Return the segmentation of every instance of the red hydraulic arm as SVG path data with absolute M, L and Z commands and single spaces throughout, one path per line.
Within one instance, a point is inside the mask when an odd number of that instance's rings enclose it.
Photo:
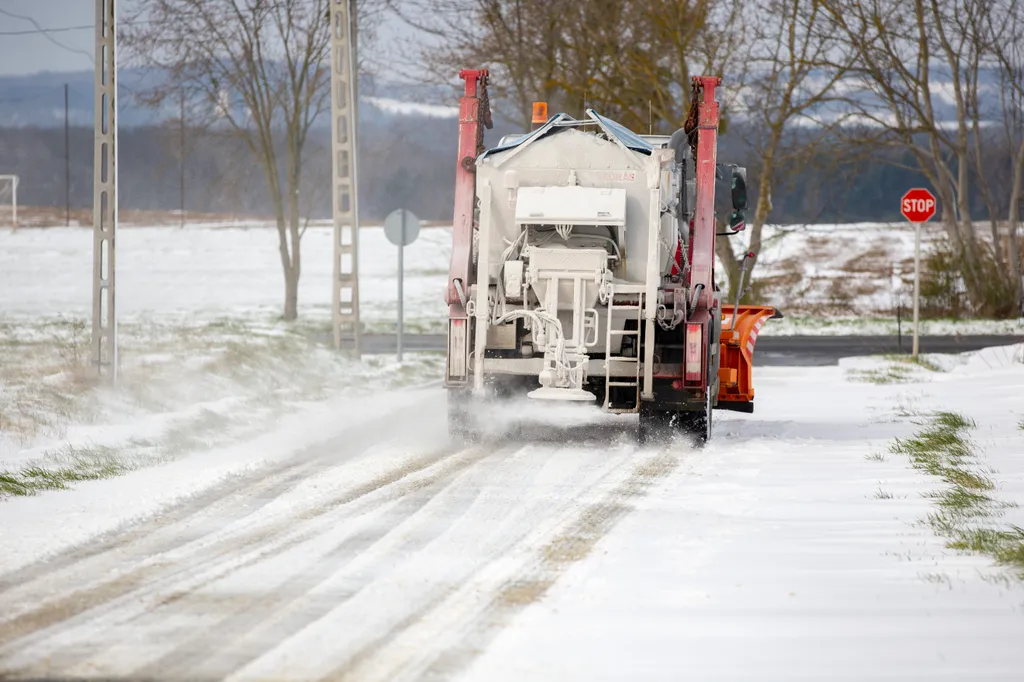
M 692 82 L 692 105 L 685 127 L 694 148 L 696 175 L 696 201 L 692 239 L 689 281 L 691 293 L 700 288 L 696 308 L 706 311 L 711 308 L 713 289 L 714 244 L 716 229 L 714 214 L 717 149 L 717 138 L 719 119 L 719 105 L 715 100 L 715 90 L 722 80 L 716 77 L 693 77 Z
M 712 315 L 720 314 L 714 288 L 715 190 L 719 106 L 715 99 L 715 90 L 722 80 L 716 77 L 693 77 L 692 82 L 691 109 L 684 125 L 695 160 L 696 186 L 696 203 L 691 225 L 691 235 L 689 247 L 689 266 L 684 275 L 687 280 L 690 299 L 687 306 L 686 338 L 686 357 L 681 379 L 688 388 L 706 392 L 711 381 L 707 371 L 712 320 Z
M 464 297 L 468 297 L 469 287 L 472 283 L 472 253 L 475 199 L 475 162 L 478 155 L 484 151 L 483 140 L 484 126 L 491 129 L 492 123 L 487 92 L 488 70 L 462 70 L 459 75 L 465 82 L 465 92 L 460 101 L 458 160 L 456 176 L 454 204 L 453 244 L 448 283 L 445 299 L 450 308 L 450 318 L 465 318 Z

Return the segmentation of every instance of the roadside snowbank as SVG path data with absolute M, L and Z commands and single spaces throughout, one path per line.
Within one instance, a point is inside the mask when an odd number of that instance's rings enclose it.
M 121 475 L 138 468 L 169 462 L 191 453 L 216 448 L 273 430 L 281 417 L 313 404 L 422 384 L 440 377 L 443 358 L 436 354 L 413 354 L 400 364 L 392 356 L 374 355 L 357 362 L 325 346 L 318 338 L 318 330 L 299 324 L 229 318 L 207 322 L 122 324 L 121 329 L 121 373 L 116 387 L 97 383 L 87 367 L 88 336 L 83 321 L 45 320 L 40 323 L 0 321 L 7 342 L 0 346 L 0 502 L 9 495 L 28 495 L 72 487 L 86 480 Z

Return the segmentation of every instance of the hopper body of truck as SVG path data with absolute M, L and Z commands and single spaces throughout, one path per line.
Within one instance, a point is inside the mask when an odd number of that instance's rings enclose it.
M 508 137 L 486 150 L 482 131 L 491 124 L 486 92 L 487 71 L 462 71 L 467 90 L 460 104 L 460 132 L 452 258 L 446 295 L 450 313 L 445 383 L 448 390 L 450 431 L 469 436 L 481 426 L 474 422 L 474 406 L 495 396 L 527 396 L 532 399 L 592 402 L 609 412 L 638 413 L 640 439 L 677 428 L 705 441 L 710 437 L 713 409 L 753 410 L 751 367 L 754 344 L 764 319 L 780 316 L 772 307 L 725 305 L 715 282 L 714 242 L 717 228 L 714 212 L 715 176 L 731 173 L 734 210 L 730 235 L 742 228 L 746 200 L 744 171 L 716 164 L 718 108 L 714 95 L 719 78 L 693 78 L 693 106 L 685 126 L 671 136 L 639 135 L 589 109 L 582 121 L 561 113 L 536 124 L 532 133 Z

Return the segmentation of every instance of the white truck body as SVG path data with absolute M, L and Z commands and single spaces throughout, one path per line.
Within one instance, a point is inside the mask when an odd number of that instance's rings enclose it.
M 672 151 L 610 126 L 594 113 L 586 123 L 557 117 L 533 134 L 482 154 L 476 161 L 476 194 L 478 201 L 477 283 L 471 292 L 477 329 L 472 345 L 474 386 L 481 391 L 488 374 L 536 375 L 542 388 L 530 394 L 534 397 L 592 400 L 595 396 L 581 389 L 588 375 L 596 369 L 611 377 L 634 377 L 639 393 L 641 365 L 649 376 L 654 358 L 619 359 L 624 340 L 646 325 L 651 336 L 659 302 L 658 287 L 673 267 L 680 231 L 672 209 L 680 181 L 672 163 Z M 599 368 L 590 367 L 590 353 L 608 357 Z M 500 358 L 500 351 L 524 348 L 529 352 Z M 615 306 L 615 294 L 624 295 L 634 304 Z M 626 330 L 629 319 L 638 321 L 632 332 Z

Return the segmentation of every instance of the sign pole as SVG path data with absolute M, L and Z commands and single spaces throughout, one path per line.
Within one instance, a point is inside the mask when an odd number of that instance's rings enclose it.
M 404 323 L 403 306 L 404 252 L 404 247 L 406 236 L 406 217 L 407 213 L 405 209 L 401 209 L 401 238 L 398 249 L 398 316 L 397 339 L 397 361 L 402 361 Z
M 924 188 L 913 188 L 904 194 L 901 200 L 901 214 L 910 222 L 914 224 L 915 230 L 914 273 L 913 316 L 913 334 L 912 357 L 916 359 L 919 353 L 920 302 L 920 266 L 921 232 L 922 224 L 931 219 L 936 213 L 937 203 L 935 196 L 928 190 Z
M 419 219 L 412 212 L 403 208 L 392 211 L 386 218 L 384 222 L 384 230 L 386 238 L 398 248 L 398 312 L 396 342 L 397 354 L 397 360 L 401 363 L 403 354 L 404 318 L 404 247 L 417 239 L 420 227 Z
M 917 359 L 919 351 L 919 309 L 920 287 L 920 256 L 921 222 L 915 222 L 915 244 L 914 267 L 914 302 L 913 306 L 914 328 L 912 350 L 912 357 Z

